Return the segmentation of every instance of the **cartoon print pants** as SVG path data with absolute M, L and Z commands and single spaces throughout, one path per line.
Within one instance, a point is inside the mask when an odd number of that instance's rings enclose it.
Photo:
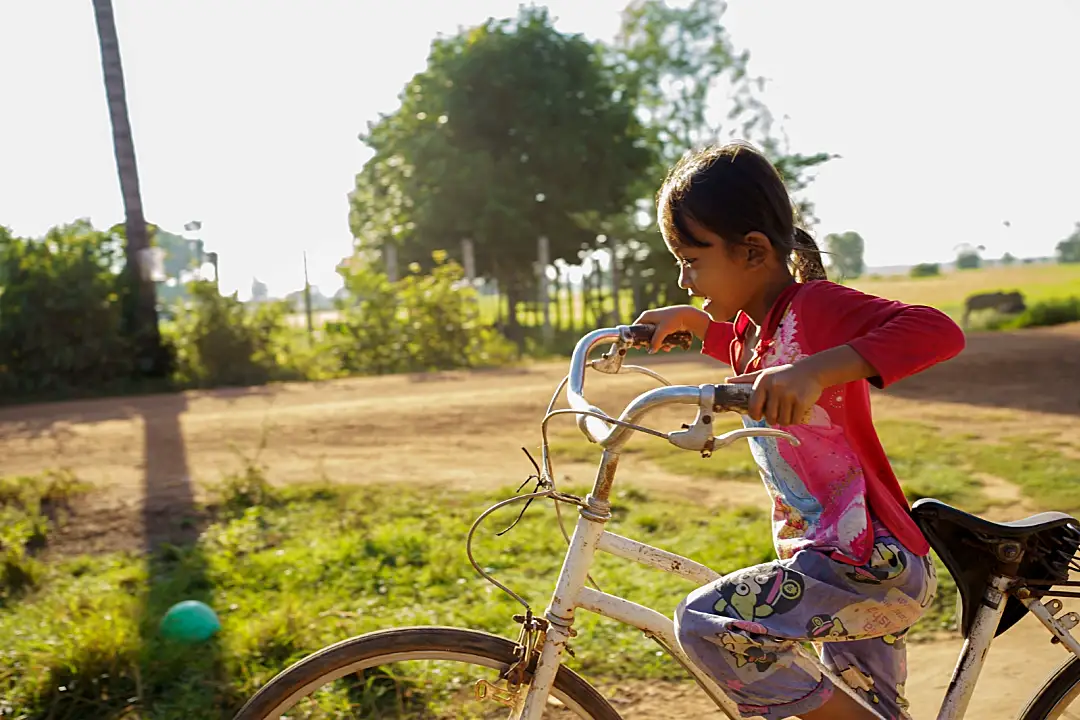
M 770 720 L 799 715 L 821 707 L 834 692 L 834 685 L 806 660 L 793 652 L 796 642 L 821 642 L 821 661 L 887 718 L 907 718 L 903 687 L 907 676 L 904 634 L 929 606 L 936 590 L 936 575 L 930 558 L 912 555 L 894 538 L 879 530 L 871 559 L 865 566 L 854 566 L 836 561 L 819 551 L 803 549 L 790 558 L 738 570 L 691 593 L 676 609 L 676 628 L 679 641 L 692 660 L 714 678 L 736 703 L 744 717 L 762 716 Z

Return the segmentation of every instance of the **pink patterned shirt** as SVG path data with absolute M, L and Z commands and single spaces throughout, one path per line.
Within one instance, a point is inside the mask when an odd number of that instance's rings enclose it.
M 812 410 L 809 423 L 784 428 L 800 439 L 800 447 L 772 438 L 752 438 L 751 449 L 773 503 L 774 542 L 779 558 L 787 558 L 802 548 L 817 548 L 844 562 L 861 565 L 869 560 L 873 545 L 870 511 L 909 551 L 924 556 L 930 548 L 910 516 L 908 504 L 873 427 L 869 394 L 870 382 L 880 389 L 958 354 L 966 344 L 963 333 L 952 320 L 936 309 L 885 300 L 825 280 L 787 287 L 766 317 L 754 358 L 744 372 L 793 363 L 812 354 L 846 344 L 856 350 L 878 373 L 876 377 L 826 389 Z M 749 319 L 740 312 L 733 323 L 710 323 L 702 352 L 734 367 L 742 355 Z M 743 416 L 744 426 L 766 425 Z

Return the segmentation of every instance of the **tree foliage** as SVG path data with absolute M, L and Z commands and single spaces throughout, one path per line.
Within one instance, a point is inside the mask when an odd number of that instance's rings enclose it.
M 1080 222 L 1078 222 L 1070 236 L 1057 244 L 1056 249 L 1059 262 L 1064 263 L 1080 263 Z
M 183 386 L 246 386 L 262 384 L 274 380 L 302 379 L 306 374 L 296 365 L 299 359 L 294 351 L 295 334 L 288 326 L 286 317 L 290 310 L 283 301 L 265 302 L 250 307 L 239 301 L 236 294 L 222 296 L 213 282 L 195 281 L 189 284 L 189 299 L 179 308 L 175 322 L 169 326 L 166 336 L 176 353 L 176 381 Z
M 687 150 L 731 139 L 749 140 L 759 146 L 780 172 L 804 222 L 814 221 L 813 205 L 801 194 L 813 179 L 813 170 L 834 156 L 824 153 L 794 154 L 776 134 L 774 118 L 759 98 L 765 82 L 748 74 L 749 52 L 738 50 L 722 21 L 727 4 L 721 0 L 694 0 L 674 7 L 663 0 L 633 0 L 624 11 L 620 32 L 610 50 L 623 93 L 635 99 L 649 136 L 655 143 L 657 164 L 639 186 L 640 210 L 650 218 L 645 225 L 629 218 L 625 235 L 616 237 L 627 241 L 626 278 L 634 288 L 637 307 L 674 302 L 681 295 L 654 218 L 653 197 L 671 165 Z
M 914 278 L 931 277 L 935 277 L 941 275 L 940 264 L 936 263 L 921 263 L 913 266 L 909 272 L 910 276 Z
M 128 287 L 119 273 L 124 264 L 124 247 L 111 236 L 95 229 L 84 219 L 70 224 L 53 228 L 41 239 L 16 238 L 4 227 L 0 232 L 0 396 L 37 396 L 64 393 L 87 387 L 109 387 L 130 378 L 135 369 L 132 358 L 133 346 L 124 330 L 123 299 Z
M 981 252 L 985 251 L 985 247 L 981 245 L 975 247 L 967 242 L 957 246 L 956 268 L 960 270 L 968 270 L 981 268 L 982 262 Z
M 372 374 L 477 367 L 505 364 L 515 355 L 514 348 L 495 331 L 481 325 L 476 292 L 464 281 L 464 271 L 460 265 L 448 259 L 446 252 L 436 251 L 432 257 L 432 272 L 423 275 L 419 263 L 411 263 L 407 275 L 392 283 L 385 274 L 373 266 L 355 263 L 341 270 L 351 301 L 342 304 L 342 319 L 327 324 L 327 345 L 342 372 Z
M 865 270 L 864 254 L 865 246 L 863 238 L 856 232 L 850 231 L 842 233 L 827 235 L 824 240 L 824 245 L 827 252 L 831 266 L 841 280 L 855 279 L 861 276 Z
M 395 284 L 354 263 L 343 269 L 351 297 L 339 323 L 318 328 L 314 338 L 289 322 L 290 306 L 286 300 L 241 303 L 236 293 L 222 296 L 214 282 L 192 281 L 175 307 L 175 319 L 163 323 L 164 351 L 168 353 L 170 377 L 153 389 L 250 385 L 283 380 L 318 379 L 351 374 L 497 365 L 513 360 L 516 354 L 501 336 L 480 324 L 475 293 L 462 279 L 462 269 L 439 255 L 433 272 L 425 275 L 415 265 L 407 277 Z M 144 389 L 124 319 L 124 294 L 131 288 L 124 278 L 124 244 L 119 234 L 95 230 L 88 221 L 83 220 L 51 229 L 42 239 L 21 239 L 0 225 L 0 401 L 83 396 Z
M 729 139 L 743 139 L 757 144 L 777 167 L 792 193 L 798 194 L 812 181 L 811 171 L 834 156 L 827 153 L 802 154 L 789 152 L 786 143 L 777 137 L 774 117 L 759 97 L 766 81 L 748 75 L 749 51 L 737 49 L 722 21 L 727 5 L 723 0 L 696 0 L 674 7 L 661 0 L 633 0 L 624 11 L 620 30 L 611 51 L 616 59 L 623 90 L 636 99 L 640 114 L 646 118 L 646 126 L 657 145 L 661 176 L 686 150 Z M 810 219 L 813 205 L 804 202 L 799 210 Z
M 352 228 L 362 250 L 377 250 L 389 241 L 399 244 L 401 263 L 418 262 L 429 266 L 432 250 L 444 249 L 457 258 L 463 238 L 474 241 L 478 274 L 496 279 L 505 290 L 516 295 L 528 287 L 535 275 L 537 238 L 549 237 L 551 258 L 577 259 L 577 253 L 597 232 L 580 224 L 580 213 L 591 211 L 607 214 L 623 211 L 633 199 L 631 184 L 653 164 L 652 150 L 630 100 L 616 93 L 613 76 L 597 47 L 580 36 L 557 33 L 545 9 L 528 6 L 513 20 L 490 20 L 479 27 L 433 42 L 426 69 L 412 78 L 401 93 L 401 107 L 372 125 L 362 139 L 375 153 L 358 176 L 352 199 Z

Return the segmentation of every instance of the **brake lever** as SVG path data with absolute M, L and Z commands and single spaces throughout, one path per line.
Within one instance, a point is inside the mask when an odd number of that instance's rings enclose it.
M 746 427 L 733 430 L 713 438 L 713 449 L 721 448 L 731 444 L 738 440 L 745 438 L 762 437 L 771 437 L 785 439 L 797 448 L 800 444 L 799 439 L 789 432 L 773 428 L 744 428 Z
M 628 326 L 620 325 L 618 328 L 620 332 L 620 337 L 612 343 L 608 351 L 602 354 L 600 358 L 593 359 L 589 363 L 589 367 L 607 374 L 618 374 L 622 368 L 622 364 L 628 350 L 632 345 L 632 337 Z
M 700 385 L 699 405 L 697 416 L 692 424 L 684 426 L 683 430 L 668 433 L 669 442 L 682 449 L 699 451 L 703 457 L 709 457 L 716 449 L 725 447 L 743 438 L 762 437 L 772 437 L 784 439 L 797 447 L 801 442 L 789 432 L 773 428 L 745 427 L 736 429 L 715 437 L 711 434 L 714 415 L 715 386 L 710 384 Z
M 706 458 L 713 448 L 712 423 L 714 414 L 713 407 L 715 396 L 714 386 L 710 384 L 702 384 L 700 388 L 698 413 L 692 425 L 685 425 L 683 430 L 668 433 L 668 442 L 683 449 L 700 451 Z

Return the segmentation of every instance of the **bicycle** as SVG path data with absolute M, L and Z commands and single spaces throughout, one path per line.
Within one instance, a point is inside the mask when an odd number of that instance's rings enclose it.
M 378 684 L 382 668 L 400 662 L 425 661 L 463 663 L 490 676 L 452 685 L 450 702 L 462 702 L 467 691 L 485 707 L 516 720 L 539 720 L 546 711 L 596 720 L 619 720 L 620 715 L 593 686 L 562 663 L 578 609 L 593 612 L 640 629 L 681 665 L 722 713 L 738 719 L 734 703 L 681 650 L 670 618 L 634 602 L 585 586 L 595 554 L 601 551 L 703 584 L 719 579 L 720 574 L 688 558 L 606 531 L 620 451 L 633 432 L 645 432 L 705 456 L 742 438 L 768 436 L 798 443 L 791 434 L 772 428 L 744 427 L 713 437 L 713 418 L 720 412 L 745 412 L 752 388 L 745 385 L 671 385 L 652 369 L 623 364 L 628 350 L 648 346 L 652 325 L 619 326 L 592 331 L 580 339 L 572 354 L 569 372 L 556 389 L 542 423 L 542 466 L 537 466 L 537 490 L 495 504 L 477 518 L 467 535 L 468 558 L 478 573 L 524 606 L 525 612 L 513 617 L 522 628 L 516 641 L 481 631 L 449 627 L 404 627 L 372 632 L 335 643 L 296 662 L 265 685 L 240 710 L 235 720 L 266 720 L 296 708 L 306 718 L 303 702 L 345 677 L 359 677 L 370 686 Z M 1080 585 L 1069 579 L 1069 570 L 1079 571 L 1080 522 L 1065 513 L 1044 512 L 1016 522 L 994 523 L 927 497 L 913 503 L 911 514 L 954 579 L 959 593 L 959 628 L 965 640 L 937 719 L 956 720 L 964 716 L 991 641 L 1030 611 L 1071 655 L 1037 692 L 1020 715 L 1021 720 L 1058 719 L 1080 695 L 1080 643 L 1069 632 L 1080 623 L 1077 613 L 1062 613 L 1061 597 L 1080 597 L 1080 592 L 1057 589 Z M 567 541 L 569 546 L 549 604 L 542 615 L 534 615 L 529 603 L 478 565 L 472 555 L 472 541 L 477 528 L 495 509 L 542 498 L 578 507 L 579 519 Z M 585 499 L 556 490 L 548 448 L 547 425 L 553 417 L 576 414 L 579 430 L 603 450 L 592 489 Z M 584 395 L 585 372 L 591 368 L 605 373 L 642 372 L 664 384 L 637 396 L 616 419 L 591 404 Z M 678 431 L 665 433 L 637 424 L 647 412 L 671 403 L 697 407 L 696 419 Z M 845 692 L 872 713 L 873 707 L 801 645 L 794 646 Z M 683 332 L 664 339 L 667 345 L 689 349 L 691 336 Z M 588 359 L 594 347 L 608 341 L 612 347 L 598 359 Z M 565 386 L 570 408 L 554 409 Z M 396 691 L 399 711 L 409 701 Z

